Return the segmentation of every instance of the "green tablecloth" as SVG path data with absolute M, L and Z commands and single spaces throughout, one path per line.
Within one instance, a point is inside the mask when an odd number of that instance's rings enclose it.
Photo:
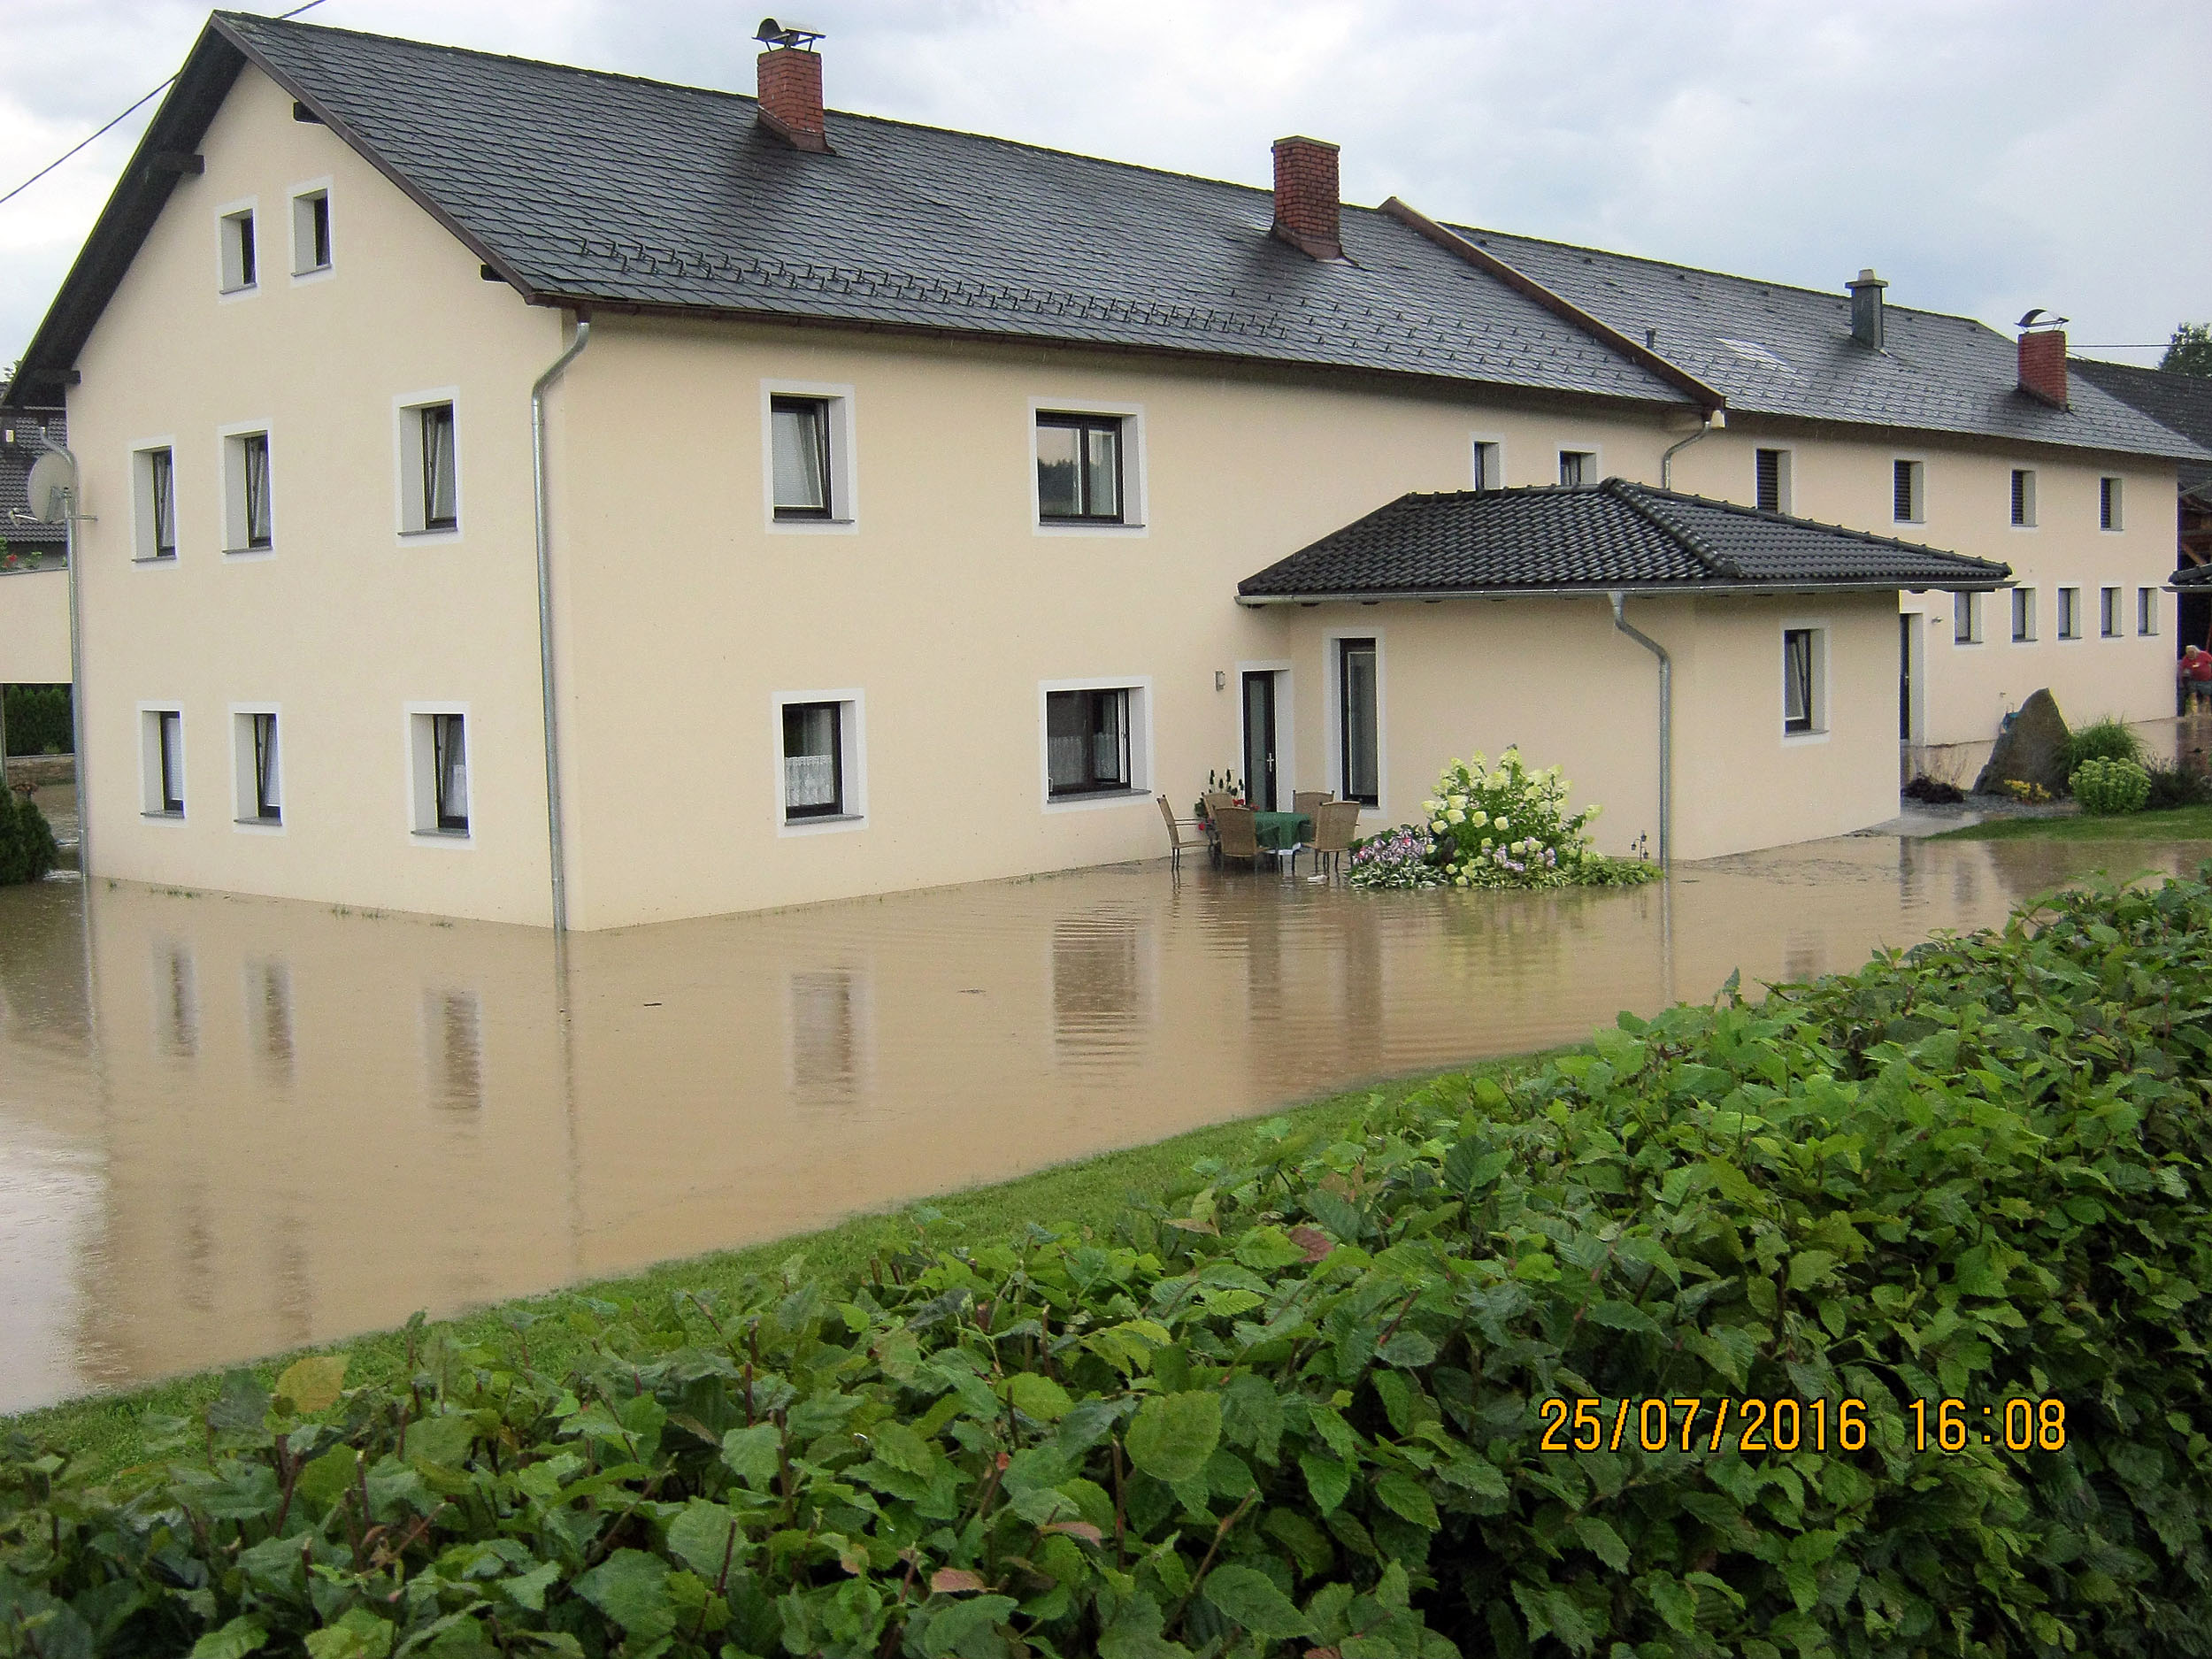
M 1314 830 L 1311 816 L 1294 812 L 1256 811 L 1254 815 L 1256 838 L 1260 847 L 1284 852 L 1310 841 Z

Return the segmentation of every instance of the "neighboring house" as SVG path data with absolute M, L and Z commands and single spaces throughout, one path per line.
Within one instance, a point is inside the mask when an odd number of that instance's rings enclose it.
M 2212 449 L 2212 378 L 2078 357 L 2070 361 L 2074 371 L 2118 398 L 2206 449 Z M 2186 643 L 2212 644 L 2212 593 L 2191 573 L 2212 564 L 2212 459 L 2183 460 L 2178 469 L 2177 573 L 2180 600 L 2176 653 Z
M 786 43 L 760 55 L 761 99 L 224 13 L 196 45 L 26 357 L 26 388 L 65 383 L 88 523 L 80 542 L 91 860 L 106 876 L 596 928 L 1158 856 L 1156 790 L 1186 811 L 1210 769 L 1249 770 L 1256 794 L 1322 787 L 1366 803 L 1365 830 L 1414 818 L 1445 759 L 1513 742 L 1565 768 L 1616 852 L 1660 839 L 1659 666 L 1635 629 L 1671 658 L 1675 856 L 1703 856 L 1855 829 L 1893 814 L 1899 710 L 1929 741 L 1983 739 L 2030 690 L 2140 717 L 2170 708 L 2162 639 L 2054 639 L 2055 584 L 2094 618 L 2103 590 L 2157 592 L 2169 572 L 2162 536 L 2099 528 L 2099 499 L 2162 499 L 2195 446 L 2088 385 L 2066 386 L 2062 340 L 1891 307 L 1868 281 L 1849 300 L 1436 225 L 1407 206 L 1341 207 L 1333 145 L 1280 140 L 1271 193 L 822 108 L 819 55 Z M 2007 565 L 2044 584 L 2041 635 L 2006 644 Z M 1422 526 L 1408 494 L 1448 495 Z
M 14 406 L 9 402 L 10 387 L 0 382 L 0 684 L 60 684 L 71 680 L 65 526 L 37 522 L 30 514 L 27 485 L 29 470 L 51 443 L 65 445 L 65 416 L 59 407 Z

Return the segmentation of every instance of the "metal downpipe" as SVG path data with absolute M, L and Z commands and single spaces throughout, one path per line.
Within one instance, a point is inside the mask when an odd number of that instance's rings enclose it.
M 1663 871 L 1671 869 L 1671 658 L 1664 648 L 1625 620 L 1624 593 L 1615 589 L 1609 594 L 1616 628 L 1644 647 L 1658 659 L 1658 858 Z
M 591 326 L 588 318 L 579 314 L 572 343 L 534 382 L 531 397 L 537 590 L 552 921 L 557 936 L 567 929 L 565 857 L 554 652 L 549 534 L 549 489 L 546 449 L 545 393 L 587 346 Z
M 1709 411 L 1705 414 L 1698 430 L 1663 450 L 1662 455 L 1660 488 L 1671 489 L 1671 462 L 1676 453 L 1709 435 L 1713 431 L 1725 428 L 1725 414 L 1719 411 Z

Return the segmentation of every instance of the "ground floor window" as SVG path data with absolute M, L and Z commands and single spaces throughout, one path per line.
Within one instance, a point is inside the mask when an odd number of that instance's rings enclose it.
M 845 812 L 841 755 L 842 704 L 833 702 L 785 703 L 782 713 L 785 817 L 788 819 L 840 816 Z
M 1983 638 L 1980 601 L 1981 596 L 1978 592 L 1957 592 L 1954 595 L 1955 623 L 1955 644 L 1979 643 Z
M 2080 588 L 2074 587 L 2060 587 L 2057 591 L 2058 619 L 2058 637 L 2062 641 L 2078 640 L 2082 637 Z
M 1375 639 L 1343 639 L 1337 642 L 1340 784 L 1340 797 L 1371 806 L 1379 805 L 1379 653 Z
M 449 707 L 409 710 L 411 826 L 417 834 L 465 839 L 472 835 L 471 733 L 465 710 Z
M 1049 797 L 1054 799 L 1133 788 L 1131 758 L 1131 695 L 1128 687 L 1048 692 L 1046 698 L 1047 759 Z
M 1784 728 L 1786 735 L 1810 734 L 1825 729 L 1823 691 L 1824 630 L 1813 627 L 1790 627 L 1783 631 Z
M 2160 633 L 2159 595 L 2156 588 L 2145 587 L 2138 588 L 2138 606 L 2137 632 L 2141 636 L 2154 636 Z
M 2106 638 L 2119 638 L 2124 634 L 2124 615 L 2123 589 L 2117 586 L 2103 588 L 2101 591 L 2101 634 Z
M 183 723 L 180 710 L 155 708 L 141 710 L 141 742 L 142 808 L 146 816 L 182 818 L 185 811 L 185 765 Z
M 282 822 L 282 797 L 277 713 L 273 710 L 235 711 L 234 718 L 234 761 L 236 788 L 235 818 L 242 824 L 273 826 Z
M 2032 588 L 2014 588 L 2012 594 L 2012 638 L 2015 642 L 2033 642 L 2037 637 L 2037 607 L 2036 590 Z

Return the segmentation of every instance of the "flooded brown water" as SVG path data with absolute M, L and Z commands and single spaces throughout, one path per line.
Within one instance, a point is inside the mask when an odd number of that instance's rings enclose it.
M 1998 921 L 2019 900 L 2111 859 L 2120 872 L 2188 868 L 2212 848 L 2050 842 L 1924 843 L 1869 836 L 1682 868 L 1669 889 L 1513 895 L 1359 893 L 1261 876 L 1141 865 L 573 938 L 564 972 L 545 932 L 96 884 L 88 917 L 75 880 L 0 891 L 0 1412 L 313 1341 L 826 1224 L 841 1217 L 1307 1099 L 1365 1080 L 1575 1040 L 1617 1011 L 1707 996 L 1735 969 L 1750 983 L 1855 967 L 1872 947 Z

